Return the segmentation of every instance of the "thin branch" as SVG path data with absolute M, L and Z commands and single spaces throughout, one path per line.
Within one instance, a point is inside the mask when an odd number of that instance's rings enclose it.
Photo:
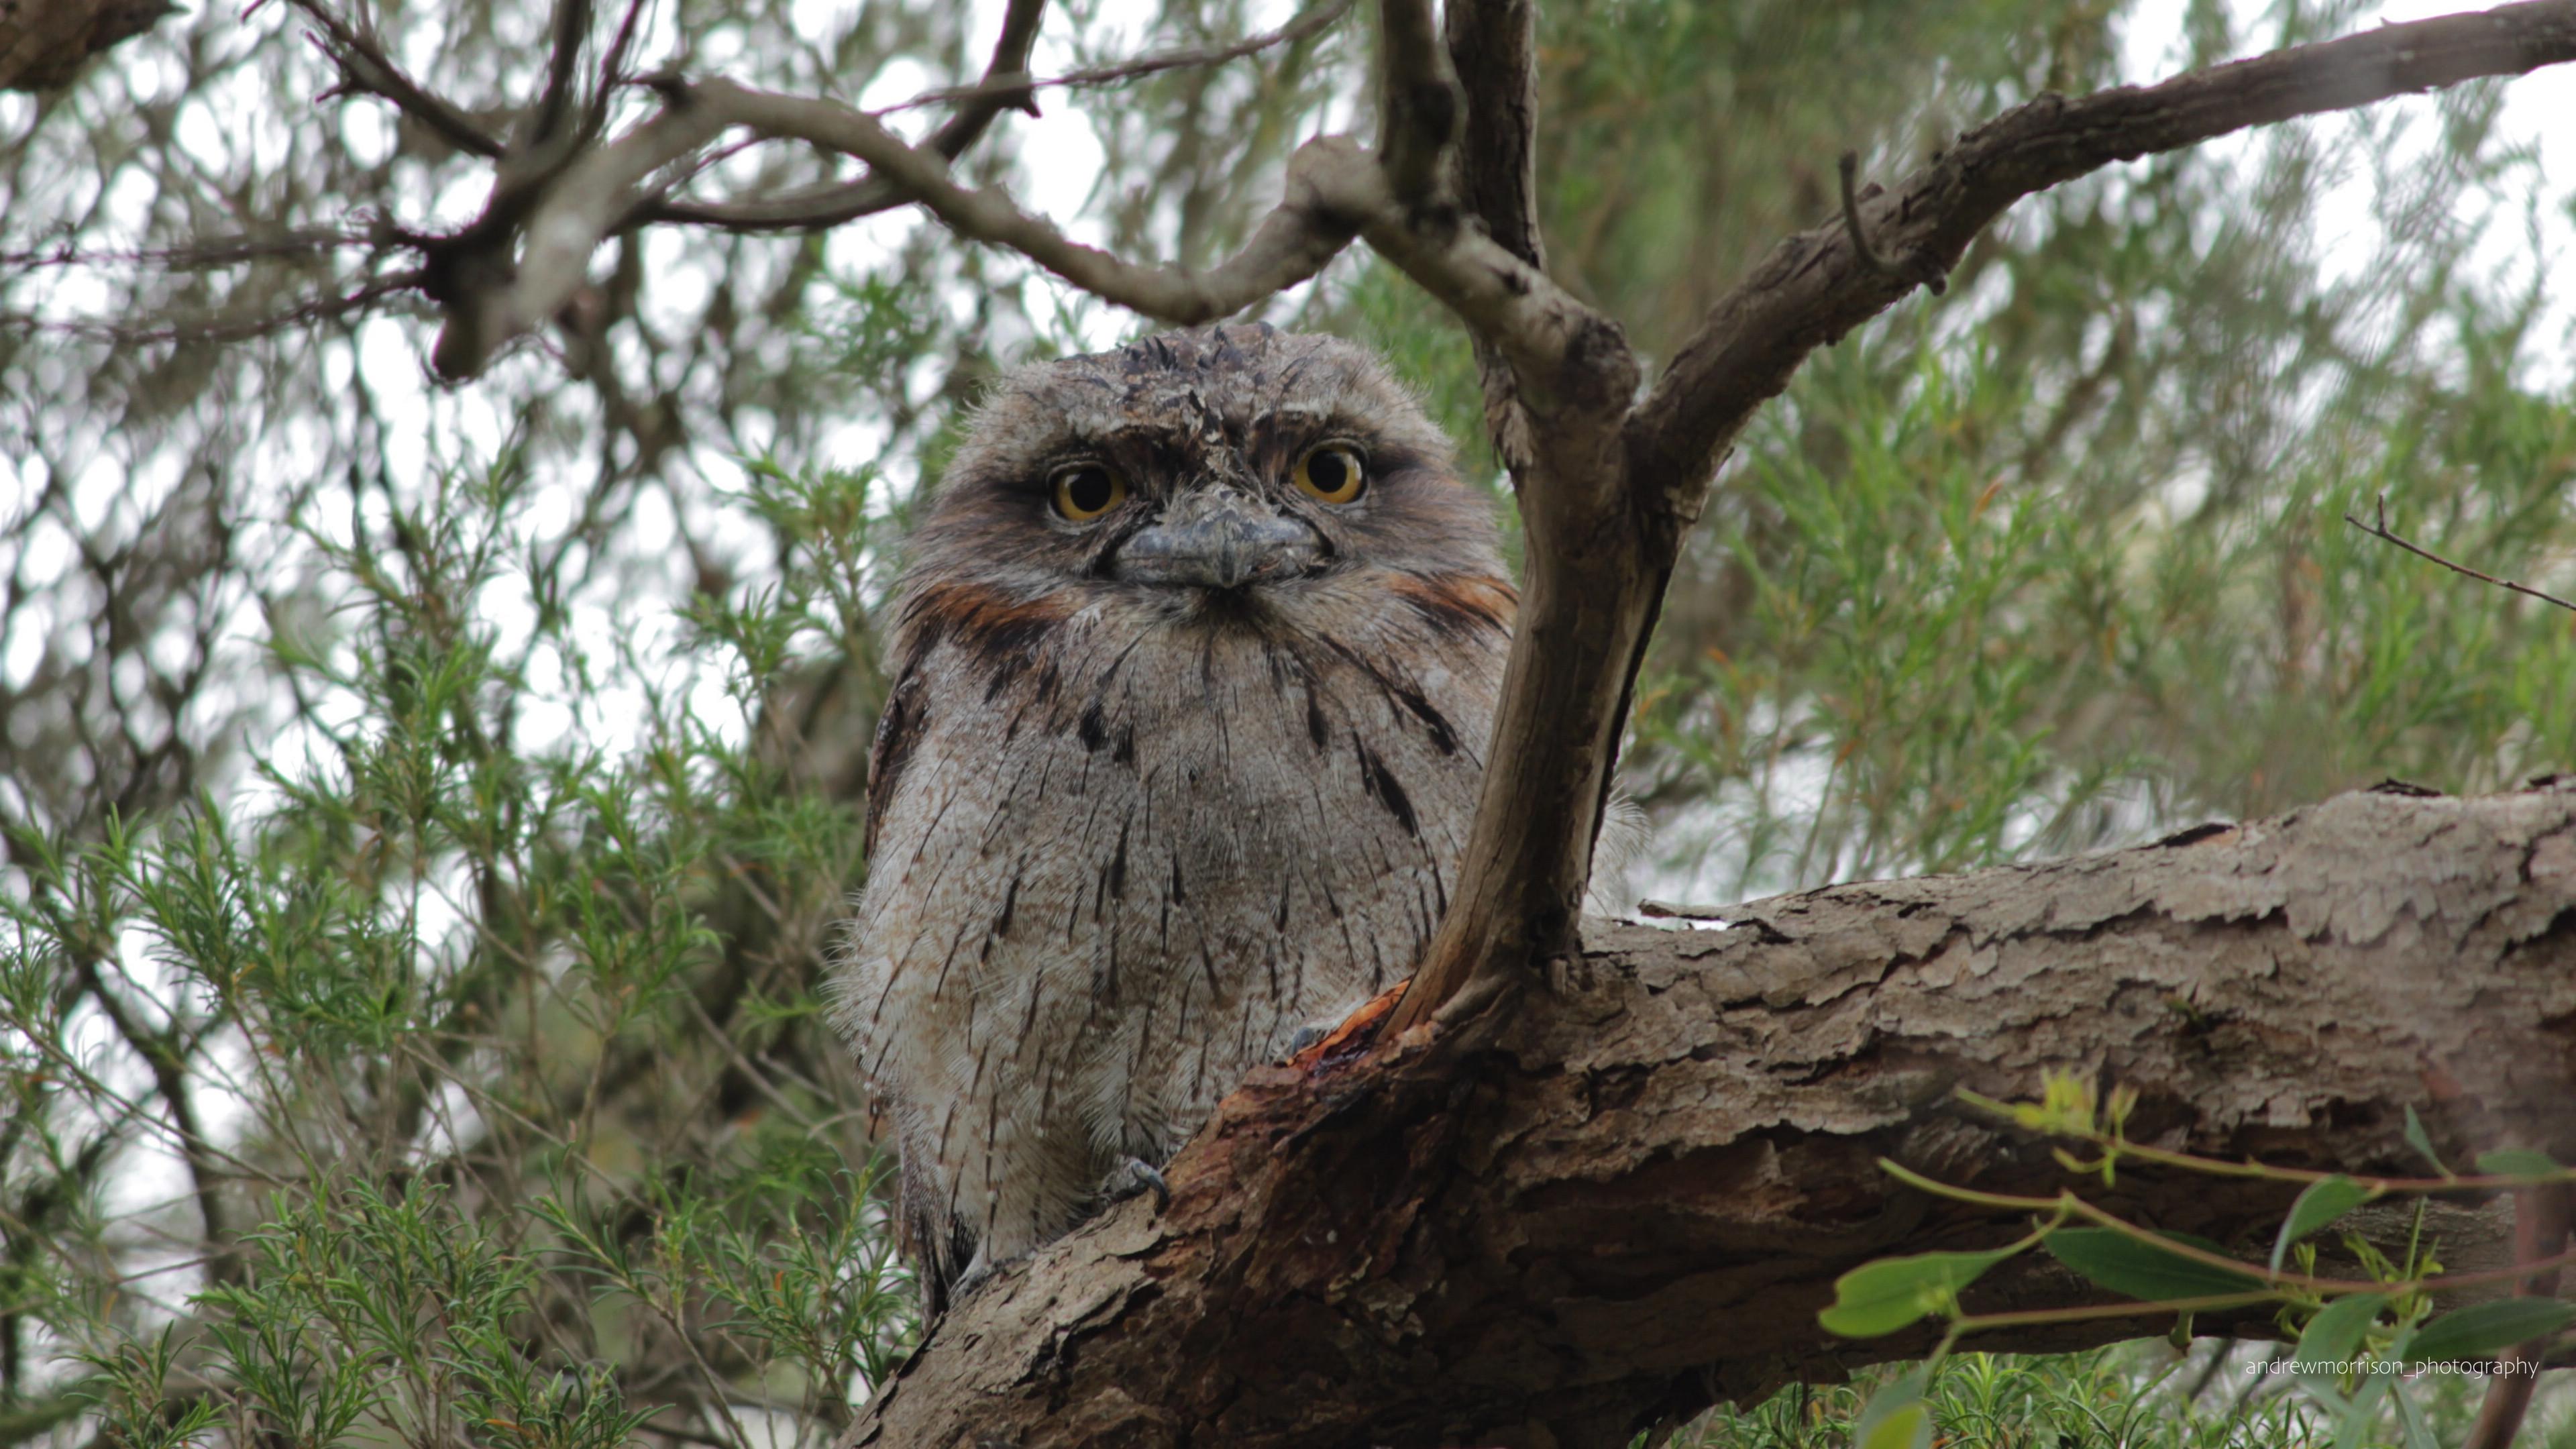
M 546 88 L 531 113 L 526 136 L 529 147 L 555 140 L 572 99 L 581 48 L 588 36 L 592 15 L 590 0 L 556 0 L 550 24 L 551 37 Z
M 2487 11 L 2395 25 L 2187 74 L 2153 86 L 2116 88 L 2072 100 L 2048 94 L 1983 126 L 1859 210 L 1880 252 L 1952 267 L 1982 229 L 2018 200 L 2116 162 L 2184 147 L 2254 126 L 2352 107 L 2487 76 L 2515 75 L 2576 59 L 2576 3 L 2535 0 Z M 1678 518 L 1696 517 L 1720 454 L 1759 405 L 1780 392 L 1807 355 L 1909 294 L 1913 278 L 1885 274 L 1861 261 L 1840 220 L 1787 239 L 1713 307 L 1639 408 L 1630 428 L 1637 470 Z
M 829 227 L 908 204 L 912 198 L 871 174 L 849 181 L 827 183 L 770 197 L 718 203 L 658 203 L 642 209 L 620 226 L 662 221 L 704 225 L 739 231 L 802 230 Z M 1005 108 L 1035 109 L 1017 88 L 1005 82 L 1024 75 L 1044 11 L 1045 0 L 1011 0 L 981 85 L 987 91 L 941 125 L 926 144 L 930 151 L 952 162 L 970 150 Z
M 199 241 L 176 247 L 111 250 L 79 250 L 67 243 L 49 249 L 0 252 L 0 268 L 19 269 L 121 265 L 155 266 L 178 272 L 238 265 L 272 257 L 305 255 L 342 247 L 384 246 L 385 239 L 370 229 L 315 227 L 288 230 L 269 236 L 239 236 Z
M 290 4 L 310 17 L 325 33 L 313 40 L 341 73 L 344 89 L 377 95 L 420 122 L 456 149 L 490 159 L 500 159 L 506 148 L 458 108 L 420 86 L 395 65 L 373 38 L 348 23 L 321 0 L 289 0 Z
M 1205 272 L 1142 266 L 1071 240 L 1050 222 L 1023 212 L 1000 190 L 964 188 L 949 177 L 947 157 L 907 144 L 868 114 L 829 99 L 778 95 L 719 79 L 690 83 L 671 77 L 654 83 L 667 102 L 660 115 L 567 166 L 529 218 L 526 249 L 512 278 L 454 308 L 434 356 L 444 377 L 473 376 L 502 345 L 551 317 L 580 286 L 590 253 L 633 204 L 638 183 L 738 125 L 772 137 L 794 138 L 860 158 L 893 194 L 918 203 L 963 237 L 1015 251 L 1089 292 L 1148 315 L 1187 325 L 1221 318 L 1312 277 L 1357 234 L 1360 219 L 1351 208 L 1375 174 L 1364 153 L 1328 137 L 1306 144 L 1289 163 L 1287 195 L 1234 258 Z
M 2377 498 L 2375 524 L 2366 524 L 2349 513 L 2343 515 L 2345 521 L 2357 529 L 2464 576 L 2537 599 L 2560 608 L 2576 611 L 2576 604 L 2530 586 L 2491 575 L 2428 550 L 2392 532 L 2387 525 L 2385 494 Z
M 1056 89 L 1086 89 L 1107 87 L 1167 71 L 1220 65 L 1281 46 L 1299 44 L 1330 28 L 1347 14 L 1354 0 L 1325 0 L 1271 31 L 1226 44 L 1193 46 L 1155 53 L 1117 64 L 1088 68 L 1038 80 L 990 80 L 925 92 L 874 113 L 881 117 L 932 104 L 993 100 L 1015 105 L 1034 92 Z
M 407 270 L 382 276 L 348 293 L 311 299 L 281 310 L 246 319 L 175 322 L 133 327 L 101 322 L 60 322 L 17 313 L 0 314 L 0 330 L 27 330 L 121 344 L 196 343 L 228 343 L 250 340 L 367 309 L 388 298 L 419 289 L 425 276 L 420 270 Z
M 1459 130 L 1463 107 L 1455 74 L 1433 18 L 1431 0 L 1382 0 L 1380 7 L 1382 56 L 1380 153 L 1389 184 L 1396 197 L 1408 205 L 1427 206 L 1443 199 L 1449 190 L 1442 163 Z

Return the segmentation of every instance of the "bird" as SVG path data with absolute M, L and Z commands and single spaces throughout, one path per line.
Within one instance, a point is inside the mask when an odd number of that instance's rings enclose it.
M 1462 479 L 1451 441 L 1379 357 L 1351 341 L 1249 324 L 1174 332 L 1006 373 L 978 409 L 905 544 L 910 556 L 885 606 L 890 684 L 869 760 L 866 877 L 832 965 L 829 1009 L 892 1128 L 901 1161 L 894 1213 L 931 1313 L 1118 1198 L 1162 1186 L 1158 1171 L 1251 1069 L 1317 1037 L 1408 974 L 1441 919 L 1475 809 L 1518 598 L 1500 549 L 1493 494 Z

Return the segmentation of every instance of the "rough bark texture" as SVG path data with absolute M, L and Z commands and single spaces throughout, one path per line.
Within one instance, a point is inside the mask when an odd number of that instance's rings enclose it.
M 2159 1145 L 2294 1164 L 2421 1171 L 2399 1138 L 2408 1104 L 2455 1150 L 2505 1142 L 2576 1151 L 2576 783 L 2475 800 L 2360 793 L 2274 820 L 2188 833 L 2148 848 L 1956 877 L 1852 885 L 1730 909 L 1719 932 L 1588 922 L 1584 950 L 1543 987 L 1480 1018 L 1410 1033 L 1389 1053 L 1264 1070 L 1170 1168 L 1171 1205 L 1133 1202 L 996 1278 L 947 1317 L 844 1442 L 853 1445 L 1610 1445 L 1709 1404 L 1926 1348 L 1921 1335 L 1859 1343 L 1830 1339 L 1814 1320 L 1837 1275 L 1877 1256 L 2001 1242 L 2016 1222 L 1905 1190 L 1873 1166 L 1885 1154 L 1942 1179 L 1996 1191 L 2053 1193 L 2067 1180 L 2040 1144 L 1962 1109 L 1955 1089 L 2028 1098 L 2047 1067 L 2075 1067 L 2144 1093 L 2131 1134 Z M 2250 1250 L 2268 1242 L 2288 1198 L 2266 1185 L 2124 1168 L 2106 1206 Z M 2083 1286 L 2032 1258 L 1971 1291 L 1972 1310 L 2088 1302 Z M 2444 1260 L 2455 1268 L 2504 1261 L 2497 1203 L 2443 1205 Z M 2145 1317 L 2029 1330 L 1980 1347 L 2062 1349 L 2161 1329 Z
M 147 30 L 178 8 L 164 0 L 0 0 L 0 90 L 43 91 L 67 86 L 90 56 Z

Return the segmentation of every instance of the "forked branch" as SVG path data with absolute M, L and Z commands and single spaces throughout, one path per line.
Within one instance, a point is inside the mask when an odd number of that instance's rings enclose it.
M 1702 511 L 1722 455 L 1760 405 L 1781 392 L 1806 358 L 1956 263 L 1974 237 L 2018 200 L 2122 160 L 2186 147 L 2246 128 L 2491 76 L 2515 75 L 2576 59 L 2576 0 L 2542 0 L 2390 27 L 2184 75 L 2153 86 L 2118 88 L 2075 99 L 2047 95 L 1967 134 L 1953 148 L 1877 195 L 1860 195 L 1833 221 L 1785 240 L 1714 307 L 1638 404 L 1615 403 L 1620 438 L 1609 488 L 1599 476 L 1522 480 L 1532 571 L 1478 818 L 1445 923 L 1394 1022 L 1399 1030 L 1427 1020 L 1453 998 L 1496 999 L 1536 981 L 1541 964 L 1574 949 L 1572 899 L 1579 891 L 1629 691 L 1683 533 Z M 1541 577 L 1542 562 L 1555 549 L 1582 547 L 1580 563 Z

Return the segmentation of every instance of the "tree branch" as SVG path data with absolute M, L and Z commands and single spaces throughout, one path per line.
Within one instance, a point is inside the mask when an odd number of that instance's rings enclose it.
M 1173 70 L 1220 65 L 1276 47 L 1300 43 L 1325 31 L 1349 12 L 1353 0 L 1324 0 L 1274 30 L 1222 45 L 1191 46 L 1150 54 L 1115 64 L 1081 69 L 1042 79 L 988 80 L 972 85 L 932 90 L 874 113 L 882 116 L 932 104 L 998 99 L 1015 104 L 1036 92 L 1057 89 L 1084 89 L 1110 86 Z
M 867 161 L 873 176 L 968 239 L 1008 248 L 1105 300 L 1183 325 L 1220 319 L 1314 276 L 1358 231 L 1354 206 L 1375 199 L 1364 154 L 1332 137 L 1309 142 L 1290 159 L 1287 194 L 1234 258 L 1205 272 L 1141 266 L 1072 240 L 1047 220 L 1023 212 L 1000 190 L 968 188 L 950 178 L 945 156 L 907 144 L 870 115 L 829 99 L 779 95 L 716 79 L 692 83 L 669 78 L 655 83 L 667 101 L 660 115 L 573 162 L 551 183 L 527 222 L 527 246 L 508 282 L 469 290 L 470 310 L 453 306 L 434 357 L 443 376 L 470 377 L 506 342 L 534 328 L 566 303 L 583 280 L 591 252 L 633 203 L 640 182 L 735 127 L 801 140 Z
M 2376 524 L 2367 524 L 2347 512 L 2343 517 L 2350 526 L 2466 577 L 2534 598 L 2563 609 L 2576 611 L 2576 604 L 2533 587 L 2485 573 L 2428 550 L 2391 531 L 2387 524 L 2385 494 L 2377 499 Z
M 1461 0 L 1445 7 L 1445 44 L 1467 109 L 1455 154 L 1456 187 L 1462 203 L 1499 247 L 1537 271 L 1545 271 L 1545 252 L 1537 215 L 1534 146 L 1536 125 L 1535 18 L 1531 0 Z M 1531 452 L 1508 366 L 1491 343 L 1479 336 L 1475 343 L 1488 434 L 1500 459 L 1525 466 Z
M 1888 192 L 1856 193 L 1851 211 L 1785 242 L 1717 305 L 1641 403 L 1569 420 L 1529 390 L 1533 375 L 1564 391 L 1571 380 L 1510 359 L 1535 443 L 1558 452 L 1521 481 L 1529 573 L 1478 815 L 1443 924 L 1393 1022 L 1399 1033 L 1446 1011 L 1459 1021 L 1520 990 L 1575 944 L 1574 915 L 1629 698 L 1684 533 L 1704 506 L 1720 456 L 1756 408 L 1782 390 L 1804 358 L 1954 264 L 1975 234 L 2018 199 L 2118 160 L 2186 146 L 2249 126 L 2368 103 L 2397 94 L 2576 59 L 2576 0 L 2553 0 L 2398 26 L 2210 69 L 2144 88 L 2119 88 L 2072 101 L 2049 95 L 1984 126 Z M 1567 358 L 1594 371 L 1596 393 L 1612 393 L 1633 364 L 1607 344 Z M 1618 418 L 1616 442 L 1578 450 L 1563 446 L 1571 424 L 1600 429 L 1602 416 Z M 1890 263 L 1874 264 L 1855 240 L 1866 237 Z
M 1921 254 L 1946 271 L 1976 235 L 2015 201 L 2119 161 L 2183 148 L 2249 127 L 2348 108 L 2483 77 L 2514 75 L 2576 59 L 2576 3 L 2539 1 L 2393 26 L 2190 73 L 2150 87 L 2121 87 L 2072 100 L 2047 94 L 1963 136 L 1956 147 L 1862 206 L 1862 221 L 1882 252 L 1896 259 Z M 1917 278 L 1891 275 L 1862 263 L 1839 221 L 1781 242 L 1745 281 L 1716 304 L 1641 406 L 1631 430 L 1640 478 L 1682 516 L 1695 516 L 1719 456 L 1757 406 L 1780 392 L 1805 356 L 1911 293 Z
M 878 177 L 871 175 L 762 198 L 715 203 L 655 202 L 632 219 L 633 223 L 664 221 L 713 226 L 738 231 L 799 230 L 829 227 L 907 204 L 913 199 Z M 1003 110 L 1015 107 L 1035 111 L 1025 89 L 1010 83 L 1024 75 L 1044 12 L 1045 0 L 1010 0 L 1001 30 L 976 95 L 934 133 L 926 147 L 951 162 L 973 147 Z
M 2016 1217 L 1917 1194 L 1871 1165 L 1883 1154 L 1931 1177 L 1996 1193 L 2053 1194 L 2066 1185 L 2135 1221 L 2205 1234 L 2259 1260 L 2289 1203 L 2282 1185 L 2124 1165 L 2114 1193 L 2072 1178 L 2035 1142 L 1959 1106 L 1956 1089 L 2029 1099 L 2047 1068 L 2075 1067 L 2142 1093 L 2130 1135 L 2161 1146 L 2324 1168 L 2411 1170 L 2404 1108 L 2418 1107 L 2449 1149 L 2518 1141 L 2566 1156 L 2576 1137 L 2576 785 L 2472 800 L 2355 793 L 2288 816 L 2044 866 L 1842 887 L 1725 910 L 1725 931 L 1663 931 L 1604 923 L 1488 1047 L 1458 1051 L 1447 1033 L 1385 1055 L 1262 1070 L 1168 1168 L 1171 1208 L 1132 1202 L 1000 1276 L 947 1317 L 845 1442 L 1062 1445 L 1623 1444 L 1639 1429 L 1871 1361 L 1922 1355 L 1933 1329 L 1862 1342 L 1831 1339 L 1815 1321 L 1837 1275 L 1882 1255 L 1999 1245 L 2026 1230 Z M 2457 1270 L 2511 1268 L 2504 1205 L 2470 1196 L 2435 1205 L 2444 1261 Z M 2043 1256 L 1973 1290 L 1970 1311 L 2053 1310 L 2098 1300 Z M 2132 1319 L 2028 1323 L 1971 1341 L 1997 1351 L 2065 1350 L 2141 1332 Z M 2203 1316 L 2204 1331 L 2271 1332 L 2261 1310 Z M 2376 1225 L 2404 1237 L 2402 1207 Z
M 349 24 L 321 0 L 288 0 L 322 29 L 315 42 L 340 72 L 344 88 L 382 97 L 458 150 L 489 159 L 500 159 L 506 148 L 456 107 L 420 86 L 396 65 L 370 35 Z

